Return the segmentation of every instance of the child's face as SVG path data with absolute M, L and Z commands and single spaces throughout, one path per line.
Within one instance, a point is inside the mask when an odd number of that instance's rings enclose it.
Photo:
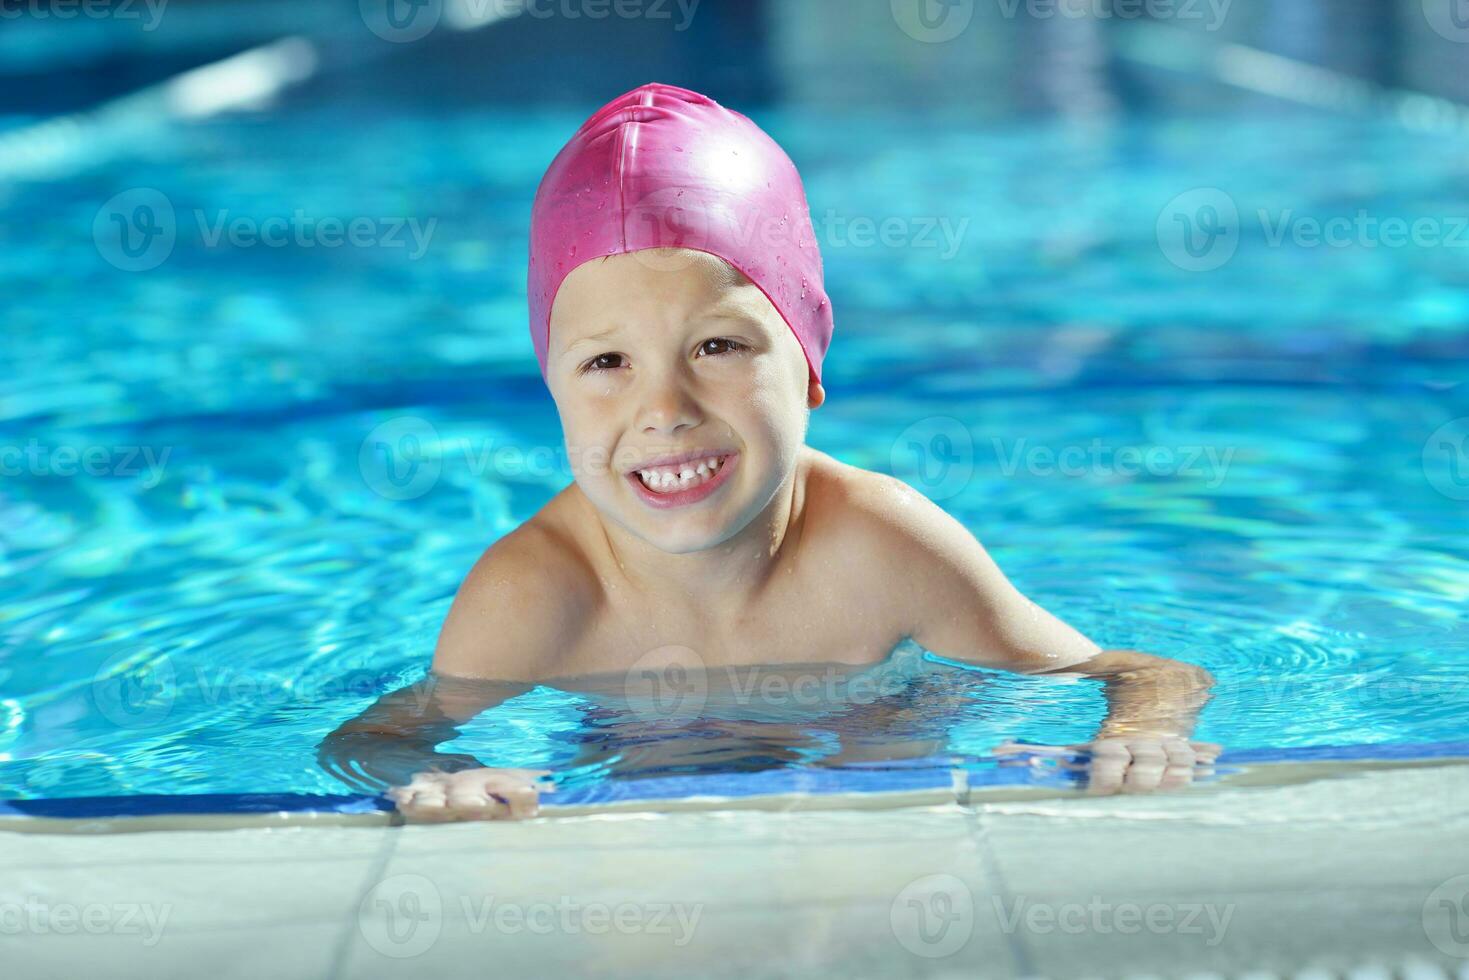
M 707 253 L 681 249 L 658 249 L 616 255 L 582 264 L 566 278 L 555 299 L 550 319 L 547 382 L 559 411 L 569 457 L 579 487 L 605 517 L 665 552 L 678 554 L 708 549 L 734 536 L 766 508 L 795 467 L 811 410 L 825 398 L 821 386 L 813 381 L 798 341 L 763 292 L 721 259 Z M 653 459 L 692 451 L 726 456 L 713 491 L 692 502 L 658 507 L 636 473 Z

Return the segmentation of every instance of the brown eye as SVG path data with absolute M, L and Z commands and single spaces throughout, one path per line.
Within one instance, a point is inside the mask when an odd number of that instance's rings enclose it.
M 743 345 L 740 344 L 727 338 L 711 338 L 700 345 L 700 352 L 707 355 L 716 355 L 743 349 Z M 721 345 L 726 349 L 709 351 L 709 345 Z
M 610 370 L 620 365 L 606 362 L 610 360 L 614 361 L 621 358 L 621 354 L 611 353 L 606 353 L 593 358 L 583 370 L 589 371 Z

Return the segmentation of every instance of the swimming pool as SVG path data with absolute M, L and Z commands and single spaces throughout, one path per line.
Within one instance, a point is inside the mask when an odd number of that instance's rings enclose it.
M 980 4 L 964 39 L 932 44 L 890 4 L 706 2 L 686 33 L 646 20 L 536 17 L 404 43 L 364 33 L 370 3 L 214 2 L 130 7 L 167 18 L 156 32 L 124 20 L 4 18 L 0 49 L 0 738 L 0 962 L 15 977 L 401 977 L 404 973 L 640 976 L 1327 977 L 1466 980 L 1469 895 L 1464 507 L 1469 491 L 1464 169 L 1468 110 L 1397 85 L 1452 96 L 1464 54 L 1446 0 L 1240 4 L 1217 34 L 1163 21 L 1085 23 L 1028 5 Z M 404 821 L 323 768 L 316 743 L 382 693 L 420 680 L 455 586 L 480 552 L 566 485 L 559 426 L 525 333 L 524 261 L 531 192 L 550 156 L 594 104 L 652 78 L 710 91 L 768 127 L 801 164 L 825 256 L 838 328 L 809 442 L 843 460 L 899 475 L 959 516 L 1024 591 L 1098 640 L 1203 663 L 1219 680 L 1196 736 L 1225 744 L 1220 764 L 1188 791 L 1089 798 L 1074 768 L 997 758 L 1000 743 L 1085 740 L 1103 714 L 1100 684 L 965 670 L 906 643 L 851 684 L 817 665 L 712 678 L 679 671 L 611 677 L 613 699 L 540 687 L 466 725 L 438 751 L 557 772 L 539 819 L 429 825 Z M 444 0 L 401 9 L 501 11 L 513 5 Z
M 1428 756 L 1469 738 L 1469 551 L 1462 538 L 1469 490 L 1467 271 L 1453 225 L 1468 210 L 1464 137 L 1412 132 L 1389 120 L 1303 112 L 1144 118 L 1105 126 L 867 114 L 835 117 L 780 109 L 753 113 L 803 168 L 838 320 L 824 406 L 812 415 L 809 443 L 849 463 L 902 475 L 963 520 L 1023 591 L 1104 645 L 1146 650 L 1207 666 L 1219 681 L 1195 737 L 1221 742 L 1240 762 L 1336 747 Z M 315 743 L 382 693 L 421 678 L 454 590 L 476 556 L 569 481 L 555 408 L 540 383 L 523 320 L 528 205 L 543 167 L 583 114 L 557 110 L 362 114 L 288 102 L 271 113 L 161 130 L 123 155 L 54 180 L 0 184 L 7 324 L 0 430 L 8 468 L 0 498 L 5 587 L 0 602 L 0 799 L 348 792 L 316 763 Z M 881 734 L 851 712 L 735 725 L 711 760 L 686 728 L 592 714 L 576 695 L 543 687 L 477 719 L 441 751 L 473 752 L 490 765 L 551 767 L 582 800 L 637 795 L 631 779 L 713 775 L 735 796 L 775 770 L 809 774 L 810 788 L 838 777 L 819 764 L 839 733 Z M 887 703 L 938 751 L 885 768 L 888 780 L 1006 779 L 990 752 L 1008 737 L 1054 745 L 1086 740 L 1102 716 L 1100 685 L 989 674 L 931 661 Z M 1394 247 L 1353 226 L 1347 245 L 1312 243 L 1310 225 L 1358 216 L 1437 220 L 1440 240 Z M 144 205 L 172 231 L 130 251 L 109 230 Z M 1234 205 L 1238 240 L 1209 238 L 1207 220 Z M 363 234 L 332 245 L 330 218 Z M 1025 779 L 1069 786 L 1067 774 L 1034 770 Z M 591 745 L 603 762 L 576 766 Z

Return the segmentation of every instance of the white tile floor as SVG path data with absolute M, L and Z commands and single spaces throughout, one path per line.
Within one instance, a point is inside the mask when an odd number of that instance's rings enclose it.
M 519 823 L 347 827 L 323 826 L 96 835 L 0 833 L 0 974 L 7 978 L 276 978 L 663 976 L 1052 977 L 1239 975 L 1261 970 L 1288 977 L 1314 966 L 1342 976 L 1469 976 L 1469 915 L 1452 932 L 1452 902 L 1468 903 L 1469 858 L 1469 765 L 1374 770 L 1289 785 L 1201 790 L 1171 795 L 950 804 L 889 810 L 720 811 L 566 817 Z

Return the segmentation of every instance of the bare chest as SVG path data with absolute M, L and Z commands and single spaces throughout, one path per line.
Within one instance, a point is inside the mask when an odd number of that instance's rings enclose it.
M 828 580 L 822 584 L 793 582 L 743 615 L 723 618 L 649 601 L 643 596 L 614 596 L 587 626 L 580 641 L 567 654 L 562 668 L 569 674 L 624 670 L 644 660 L 670 656 L 707 668 L 770 664 L 839 663 L 861 666 L 881 662 L 906 635 L 898 619 L 861 584 Z

